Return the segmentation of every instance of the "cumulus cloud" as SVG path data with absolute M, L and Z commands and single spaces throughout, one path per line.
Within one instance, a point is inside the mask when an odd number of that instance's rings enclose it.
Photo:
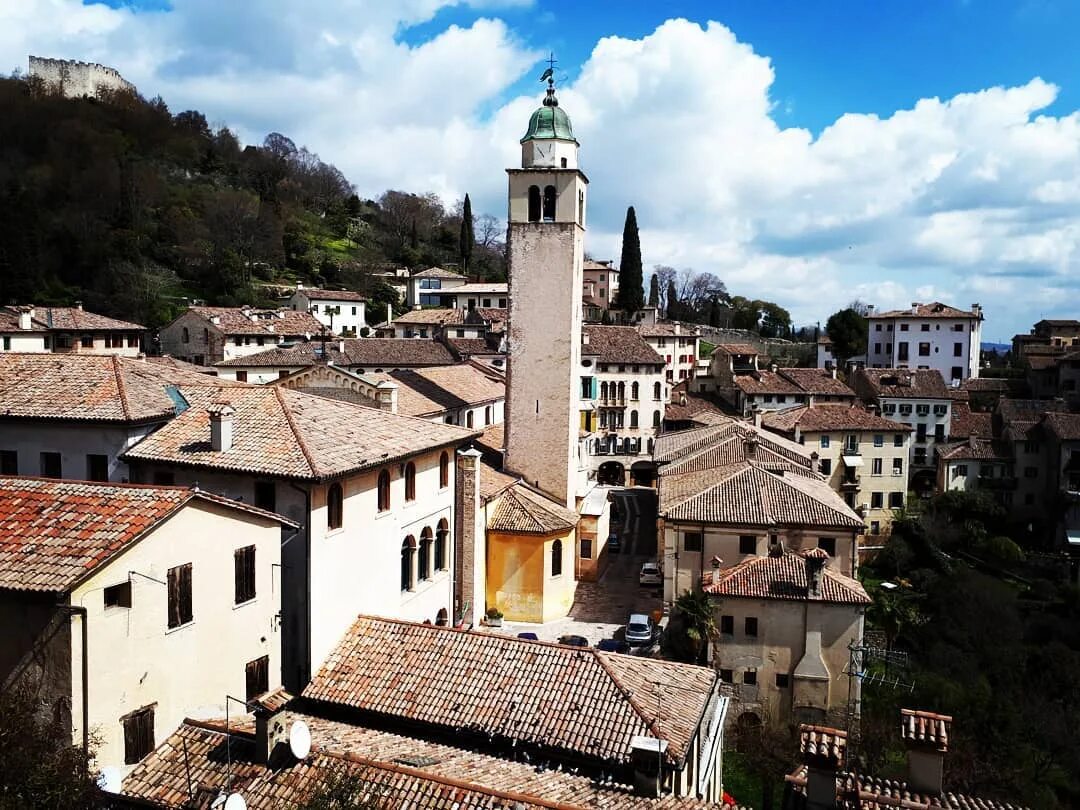
M 713 271 L 741 294 L 778 300 L 803 321 L 820 320 L 855 296 L 886 308 L 942 296 L 964 306 L 979 299 L 988 310 L 988 334 L 1005 337 L 1043 314 L 1066 314 L 1080 256 L 1080 112 L 1055 118 L 1042 112 L 1057 98 L 1058 88 L 1036 77 L 1018 87 L 977 88 L 949 99 L 928 98 L 886 116 L 850 111 L 818 134 L 775 123 L 774 65 L 722 24 L 669 20 L 642 38 L 604 37 L 558 96 L 574 123 L 591 183 L 589 249 L 597 256 L 617 256 L 624 209 L 636 205 L 646 262 Z M 233 3 L 205 0 L 176 0 L 168 11 L 138 13 L 70 0 L 26 0 L 0 7 L 0 60 L 20 64 L 29 52 L 93 59 L 115 65 L 148 95 L 162 94 L 174 109 L 196 107 L 253 141 L 277 129 L 340 166 L 363 194 L 376 195 L 387 187 L 436 192 L 450 200 L 470 191 L 476 210 L 505 211 L 505 168 L 519 161 L 517 141 L 541 93 L 514 96 L 511 88 L 534 75 L 540 50 L 498 18 L 500 9 L 523 0 L 472 0 L 484 15 L 466 26 L 450 26 L 409 44 L 401 32 L 432 19 L 450 0 L 313 0 L 301 5 L 285 0 Z

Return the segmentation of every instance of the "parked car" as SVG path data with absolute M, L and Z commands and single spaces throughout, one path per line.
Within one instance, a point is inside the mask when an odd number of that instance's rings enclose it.
M 578 635 L 564 635 L 559 638 L 558 642 L 564 645 L 582 647 L 586 647 L 590 646 L 588 640 L 582 636 Z
M 642 586 L 661 586 L 663 583 L 663 576 L 662 571 L 656 562 L 645 562 L 642 565 L 639 575 L 639 584 Z
M 630 648 L 628 643 L 625 641 L 613 639 L 603 639 L 597 643 L 596 648 L 602 651 L 620 653 L 629 653 Z
M 539 640 L 537 634 L 532 632 L 521 632 L 517 634 L 517 638 L 525 640 L 530 640 L 535 641 Z
M 632 646 L 639 645 L 652 645 L 654 638 L 654 627 L 651 618 L 644 614 L 631 614 L 627 623 L 625 630 L 625 638 L 627 643 Z
M 621 542 L 618 533 L 611 533 L 607 540 L 607 547 L 609 552 L 613 554 L 617 554 L 621 552 Z

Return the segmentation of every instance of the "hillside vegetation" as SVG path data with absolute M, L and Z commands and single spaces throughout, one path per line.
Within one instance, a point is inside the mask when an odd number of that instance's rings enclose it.
M 381 302 L 393 294 L 371 274 L 388 268 L 458 264 L 463 249 L 461 207 L 449 211 L 435 195 L 391 191 L 364 200 L 340 171 L 282 134 L 270 133 L 260 146 L 243 147 L 228 128 L 212 129 L 200 111 L 170 112 L 164 101 L 120 93 L 97 99 L 67 99 L 48 93 L 32 79 L 0 79 L 0 303 L 64 304 L 81 299 L 89 309 L 155 326 L 171 318 L 191 297 L 222 305 L 269 304 L 275 282 L 354 288 Z M 469 233 L 476 243 L 471 251 L 470 274 L 489 280 L 505 277 L 502 234 L 494 217 L 480 216 Z

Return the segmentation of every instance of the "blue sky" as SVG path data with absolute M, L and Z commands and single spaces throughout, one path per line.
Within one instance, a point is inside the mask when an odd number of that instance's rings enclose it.
M 965 307 L 978 300 L 987 309 L 987 338 L 1006 338 L 1042 317 L 1074 316 L 1080 277 L 1080 5 L 1072 0 L 846 0 L 677 2 L 534 0 L 189 0 L 94 3 L 84 0 L 25 0 L 0 6 L 0 69 L 25 65 L 26 53 L 88 59 L 115 65 L 148 96 L 161 94 L 173 109 L 198 108 L 251 143 L 273 130 L 285 132 L 343 169 L 365 197 L 391 187 L 437 193 L 450 202 L 470 192 L 475 210 L 504 215 L 506 167 L 517 162 L 517 139 L 540 96 L 540 59 L 553 49 L 564 77 L 559 93 L 582 145 L 582 165 L 592 179 L 588 247 L 597 257 L 616 256 L 625 206 L 637 207 L 646 262 L 717 273 L 734 293 L 772 299 L 789 308 L 798 322 L 815 322 L 856 297 L 887 308 L 937 298 Z

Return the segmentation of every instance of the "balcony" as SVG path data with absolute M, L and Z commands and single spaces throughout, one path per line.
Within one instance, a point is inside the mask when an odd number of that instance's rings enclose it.
M 587 441 L 586 447 L 589 454 L 595 456 L 636 456 L 642 454 L 645 446 L 642 439 L 632 437 L 620 438 L 613 434 L 603 438 L 594 438 Z
M 842 492 L 853 492 L 859 490 L 861 483 L 861 476 L 857 475 L 849 478 L 844 478 L 840 483 L 840 488 Z
M 624 397 L 605 397 L 597 400 L 597 404 L 601 407 L 612 407 L 619 408 L 627 406 L 627 399 Z
M 979 488 L 991 491 L 1012 491 L 1016 489 L 1018 484 L 1018 480 L 1015 476 L 993 477 L 980 475 L 977 480 Z

